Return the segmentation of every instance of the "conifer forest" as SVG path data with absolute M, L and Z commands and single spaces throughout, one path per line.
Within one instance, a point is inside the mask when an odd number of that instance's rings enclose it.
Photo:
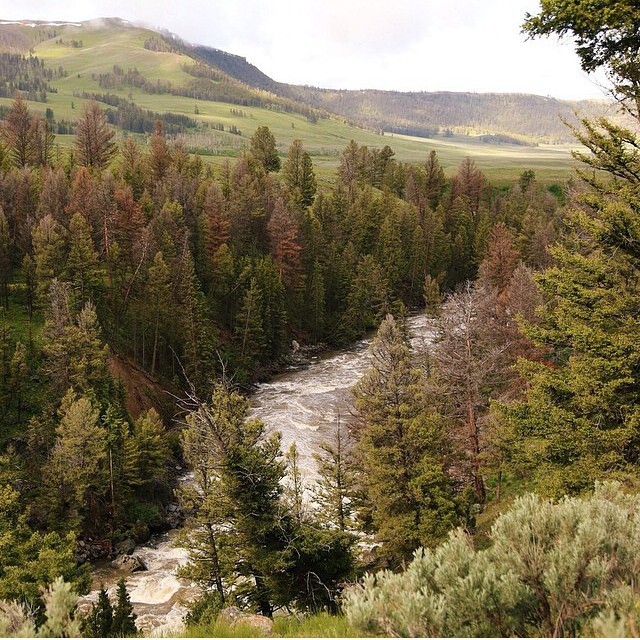
M 177 58 L 190 84 L 154 79 L 151 70 L 119 64 L 90 78 L 97 91 L 74 92 L 68 113 L 58 106 L 66 82 L 90 82 L 69 64 L 51 62 L 39 47 L 81 56 L 97 36 L 78 27 L 0 25 L 0 635 L 6 637 L 131 637 L 149 634 L 194 637 L 561 637 L 640 636 L 640 10 L 633 0 L 541 0 L 536 12 L 522 17 L 527 38 L 560 37 L 572 44 L 584 73 L 603 72 L 620 113 L 612 117 L 585 116 L 561 128 L 576 141 L 571 172 L 552 177 L 524 164 L 504 180 L 485 170 L 470 154 L 449 165 L 427 141 L 419 161 L 406 159 L 389 136 L 371 145 L 372 129 L 429 136 L 466 118 L 463 101 L 439 124 L 399 112 L 388 121 L 384 93 L 375 115 L 354 95 L 277 83 L 238 57 L 144 30 L 139 55 Z M 319 161 L 316 143 L 298 126 L 352 127 L 329 162 Z M 243 128 L 201 119 L 208 102 L 222 103 Z M 496 115 L 495 135 L 505 144 L 513 113 Z M 285 144 L 274 132 L 275 115 L 293 119 Z M 200 154 L 197 147 L 216 134 L 225 153 Z M 520 136 L 533 129 L 520 121 L 510 131 Z

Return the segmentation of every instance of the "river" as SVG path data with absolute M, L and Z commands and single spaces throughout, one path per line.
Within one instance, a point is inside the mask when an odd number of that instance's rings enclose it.
M 351 388 L 368 368 L 370 361 L 368 349 L 372 338 L 365 338 L 345 350 L 329 352 L 313 358 L 307 363 L 289 368 L 266 383 L 260 384 L 250 398 L 250 415 L 261 419 L 269 430 L 281 431 L 283 452 L 295 441 L 300 455 L 300 465 L 304 478 L 311 482 L 316 473 L 313 455 L 323 441 L 329 438 L 338 416 L 348 417 L 352 409 Z M 175 546 L 173 541 L 177 532 L 173 530 L 136 549 L 134 553 L 144 561 L 148 571 L 126 575 L 127 585 L 136 614 L 138 627 L 148 635 L 169 636 L 180 632 L 183 627 L 182 619 L 187 610 L 185 603 L 197 597 L 198 589 L 187 581 L 175 577 L 175 570 L 187 561 L 187 554 L 185 550 Z M 122 574 L 109 561 L 98 565 L 93 574 L 93 591 L 80 600 L 84 606 L 97 599 L 97 590 L 103 582 L 112 596 L 115 592 L 115 585 Z M 423 314 L 408 318 L 408 328 L 413 348 L 418 352 L 433 337 L 430 322 Z

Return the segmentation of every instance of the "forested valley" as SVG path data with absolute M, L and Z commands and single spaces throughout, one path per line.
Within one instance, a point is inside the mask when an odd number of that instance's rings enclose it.
M 76 609 L 77 597 L 89 591 L 94 560 L 131 557 L 134 546 L 167 529 L 181 529 L 176 543 L 189 553 L 179 576 L 197 585 L 200 596 L 189 604 L 185 632 L 197 635 L 558 636 L 638 634 L 640 400 L 639 249 L 640 174 L 637 133 L 607 120 L 585 120 L 573 131 L 584 148 L 577 176 L 564 184 L 543 183 L 526 167 L 512 186 L 495 188 L 469 157 L 448 178 L 435 151 L 420 164 L 400 163 L 389 145 L 371 149 L 352 140 L 343 150 L 332 179 L 319 186 L 311 156 L 300 139 L 282 156 L 268 126 L 257 127 L 243 156 L 223 165 L 208 164 L 168 137 L 161 119 L 144 140 L 115 134 L 98 102 L 88 101 L 74 124 L 74 148 L 60 153 L 50 123 L 31 113 L 19 90 L 0 124 L 0 630 L 2 636 L 127 637 L 140 632 L 124 577 L 110 596 L 104 587 L 90 607 Z M 370 366 L 352 388 L 352 407 L 315 454 L 316 476 L 304 478 L 296 444 L 284 451 L 280 434 L 249 414 L 248 398 L 257 384 L 315 354 L 348 347 L 370 333 Z M 539 16 L 528 16 L 524 27 L 532 36 L 569 33 L 581 39 L 580 59 L 585 72 L 604 67 L 629 118 L 640 121 L 637 28 L 626 21 L 631 2 L 599 14 L 583 1 L 544 3 Z M 417 312 L 429 315 L 430 340 L 413 348 L 408 324 Z

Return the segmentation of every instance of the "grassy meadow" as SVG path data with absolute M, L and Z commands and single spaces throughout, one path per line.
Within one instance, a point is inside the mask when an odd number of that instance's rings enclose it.
M 320 119 L 315 125 L 299 114 L 261 108 L 240 106 L 165 94 L 151 94 L 133 87 L 102 89 L 98 82 L 98 75 L 112 72 L 114 64 L 125 70 L 136 68 L 148 81 L 168 81 L 177 86 L 184 86 L 193 78 L 183 70 L 183 65 L 194 62 L 187 55 L 171 52 L 155 52 L 144 48 L 144 42 L 156 32 L 131 26 L 98 25 L 91 27 L 59 26 L 57 36 L 37 44 L 33 52 L 48 65 L 55 67 L 62 65 L 69 75 L 51 82 L 58 92 L 47 95 L 47 104 L 36 102 L 29 103 L 30 111 L 44 115 L 46 107 L 52 108 L 56 120 L 76 120 L 86 101 L 74 95 L 82 92 L 111 93 L 132 101 L 142 108 L 160 113 L 169 112 L 185 115 L 211 127 L 201 127 L 185 135 L 185 143 L 190 150 L 200 153 L 207 162 L 222 164 L 226 158 L 240 155 L 258 126 L 269 126 L 277 141 L 279 151 L 284 157 L 292 140 L 299 138 L 312 157 L 320 182 L 328 180 L 338 164 L 340 154 L 351 139 L 370 148 L 381 147 L 387 144 L 394 150 L 398 160 L 418 164 L 424 162 L 430 151 L 435 149 L 448 175 L 454 173 L 459 162 L 467 156 L 472 157 L 492 182 L 499 185 L 513 182 L 524 169 L 533 169 L 541 182 L 563 182 L 570 174 L 573 163 L 570 145 L 542 145 L 534 147 L 487 143 L 473 136 L 458 135 L 429 139 L 380 133 L 355 127 L 337 118 Z M 63 150 L 73 145 L 73 136 L 57 136 L 56 140 Z M 235 126 L 242 134 L 236 135 L 213 128 L 221 123 L 226 130 Z M 82 39 L 83 47 L 73 47 L 69 42 Z M 9 105 L 12 100 L 2 97 L 0 104 Z M 62 37 L 64 44 L 57 42 Z

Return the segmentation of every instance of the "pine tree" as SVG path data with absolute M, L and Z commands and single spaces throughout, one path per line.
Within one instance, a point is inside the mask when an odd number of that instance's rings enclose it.
M 51 163 L 51 159 L 55 137 L 52 130 L 50 122 L 34 116 L 31 121 L 31 135 L 33 142 L 33 164 L 41 166 L 49 166 Z
M 305 512 L 304 493 L 305 487 L 300 468 L 300 458 L 295 441 L 286 453 L 287 473 L 289 483 L 284 492 L 285 500 L 287 501 L 289 510 L 297 523 L 301 525 L 305 517 Z
M 308 324 L 312 340 L 316 343 L 323 336 L 325 324 L 325 299 L 326 291 L 324 282 L 323 271 L 319 261 L 315 260 L 311 276 L 308 281 L 307 292 L 305 298 L 308 302 L 308 314 L 304 314 L 308 320 Z
M 427 274 L 424 281 L 423 292 L 425 307 L 426 312 L 430 315 L 437 315 L 439 314 L 442 301 L 442 297 L 439 285 L 436 279 L 432 278 L 431 275 Z
M 270 130 L 267 126 L 260 126 L 254 133 L 250 141 L 250 152 L 251 156 L 262 170 L 266 172 L 276 172 L 280 170 L 281 163 L 277 151 L 275 138 Z
M 152 172 L 153 183 L 156 184 L 162 180 L 171 162 L 171 155 L 165 137 L 162 121 L 157 119 L 154 124 L 154 130 L 150 141 L 151 153 L 149 161 Z
M 82 621 L 83 631 L 83 636 L 87 637 L 102 638 L 111 637 L 113 618 L 113 609 L 107 592 L 102 585 L 98 594 L 98 598 L 97 602 L 93 604 L 91 610 Z
M 245 367 L 251 368 L 258 362 L 264 351 L 266 344 L 262 318 L 262 293 L 254 276 L 250 282 L 243 299 L 242 305 L 236 319 L 236 334 L 240 348 L 240 358 Z
M 179 495 L 180 503 L 189 515 L 187 525 L 180 535 L 181 545 L 189 551 L 189 562 L 181 569 L 180 574 L 197 582 L 206 592 L 215 588 L 223 604 L 226 598 L 226 590 L 223 581 L 230 580 L 232 572 L 232 546 L 226 526 L 231 516 L 232 505 L 228 504 L 221 479 L 221 468 L 224 451 L 220 451 L 219 442 L 228 423 L 236 409 L 222 389 L 215 386 L 212 396 L 211 412 L 202 407 L 198 415 L 192 414 L 187 417 L 187 425 L 181 434 L 182 452 L 194 475 L 194 484 L 180 486 Z
M 300 258 L 302 248 L 299 243 L 299 229 L 293 214 L 288 210 L 282 199 L 277 199 L 267 226 L 270 238 L 272 256 L 278 266 L 278 274 L 280 281 L 285 283 L 288 287 L 293 288 L 298 284 L 301 269 Z
M 580 172 L 584 188 L 577 190 L 569 206 L 570 230 L 564 243 L 553 251 L 554 263 L 537 279 L 544 299 L 539 325 L 528 325 L 524 332 L 539 346 L 552 350 L 547 361 L 522 363 L 520 370 L 529 383 L 525 399 L 505 411 L 512 428 L 523 438 L 520 463 L 528 469 L 539 491 L 555 495 L 584 491 L 596 479 L 614 474 L 637 477 L 636 463 L 640 453 L 640 394 L 638 362 L 640 358 L 638 299 L 640 230 L 638 214 L 640 199 L 636 132 L 602 118 L 595 122 L 584 120 L 575 134 L 586 150 L 575 155 L 584 165 Z M 577 52 L 584 70 L 604 69 L 614 81 L 614 92 L 636 124 L 640 121 L 640 93 L 636 63 L 638 40 L 637 31 L 628 19 L 633 3 L 608 3 L 595 7 L 581 0 L 574 3 L 544 3 L 539 14 L 528 17 L 524 27 L 532 36 L 555 34 L 577 37 Z
M 366 254 L 359 262 L 347 298 L 347 307 L 342 322 L 344 336 L 347 340 L 351 340 L 369 330 L 375 328 L 384 316 L 390 309 L 390 290 L 388 282 L 384 273 L 374 257 Z
M 18 340 L 10 365 L 10 380 L 9 387 L 16 404 L 17 414 L 17 420 L 20 424 L 22 407 L 24 398 L 28 372 L 26 347 Z
M 109 128 L 105 116 L 96 101 L 92 100 L 86 104 L 82 115 L 77 125 L 75 146 L 80 164 L 91 169 L 102 170 L 107 166 L 116 153 L 117 149 L 116 145 L 112 142 L 115 132 Z
M 52 388 L 61 395 L 71 386 L 79 392 L 88 392 L 92 390 L 99 398 L 107 400 L 112 394 L 112 381 L 108 368 L 109 347 L 103 343 L 95 308 L 91 303 L 86 303 L 79 313 L 73 313 L 69 298 L 69 285 L 54 280 L 51 285 L 50 306 L 47 313 L 43 335 L 46 341 L 43 351 L 45 357 L 44 370 L 49 376 Z
M 162 419 L 155 409 L 151 408 L 139 416 L 134 423 L 133 432 L 129 438 L 134 444 L 137 453 L 133 465 L 130 459 L 125 472 L 130 482 L 138 486 L 151 488 L 151 496 L 155 486 L 167 480 L 167 466 L 171 456 L 171 450 L 166 438 L 167 433 L 164 427 Z
M 6 126 L 2 128 L 3 133 L 3 137 L 9 149 L 13 162 L 16 166 L 21 168 L 33 163 L 34 159 L 34 143 L 32 123 L 32 118 L 30 114 L 26 103 L 19 94 L 16 94 L 6 119 Z
M 320 516 L 323 521 L 343 531 L 353 527 L 354 499 L 356 490 L 355 463 L 353 455 L 353 441 L 338 415 L 332 440 L 320 443 L 320 453 L 314 453 L 314 458 L 317 462 L 319 478 L 314 489 L 315 500 L 319 507 Z
M 113 610 L 112 633 L 114 637 L 131 637 L 136 635 L 138 631 L 136 624 L 137 615 L 133 611 L 133 607 L 130 600 L 130 596 L 127 589 L 124 577 L 118 581 L 116 595 L 116 605 Z
M 317 185 L 312 161 L 308 153 L 303 149 L 302 142 L 296 138 L 292 143 L 289 149 L 287 158 L 284 163 L 282 169 L 282 175 L 285 183 L 291 195 L 293 201 L 298 209 L 303 209 L 312 205 L 315 196 Z
M 69 229 L 69 246 L 64 274 L 73 287 L 77 306 L 81 305 L 93 299 L 95 290 L 100 282 L 99 273 L 98 256 L 95 250 L 91 236 L 90 228 L 85 219 L 80 213 L 74 213 L 71 219 Z
M 177 287 L 178 311 L 178 322 L 181 330 L 182 346 L 182 365 L 189 380 L 199 389 L 208 387 L 213 365 L 212 340 L 207 320 L 204 299 L 195 270 L 192 255 L 185 243 L 183 254 L 180 261 L 180 269 Z
M 122 143 L 120 149 L 120 167 L 123 179 L 131 189 L 135 200 L 139 201 L 145 190 L 146 176 L 148 170 L 146 160 L 143 156 L 140 148 L 133 138 L 128 137 Z
M 40 306 L 46 306 L 49 296 L 49 290 L 53 279 L 57 277 L 62 273 L 64 261 L 64 246 L 65 230 L 50 216 L 45 216 L 33 232 L 33 239 L 35 271 L 37 282 L 37 298 Z
M 153 264 L 149 267 L 147 284 L 149 309 L 151 313 L 151 319 L 153 330 L 153 341 L 151 367 L 151 376 L 155 375 L 159 341 L 161 328 L 164 324 L 164 313 L 166 302 L 169 298 L 171 290 L 169 269 L 164 260 L 162 252 L 157 252 L 154 257 Z
M 99 412 L 86 397 L 77 397 L 71 390 L 63 400 L 61 410 L 62 418 L 56 430 L 56 439 L 47 468 L 53 503 L 57 502 L 68 522 L 79 520 L 78 524 L 85 524 L 84 519 L 97 507 L 97 500 L 104 495 L 108 482 L 107 469 L 106 430 L 99 424 Z
M 42 603 L 42 585 L 52 584 L 59 576 L 71 583 L 76 594 L 84 592 L 90 584 L 88 566 L 79 566 L 75 557 L 76 539 L 72 533 L 62 538 L 57 532 L 50 531 L 45 534 L 33 530 L 29 527 L 27 516 L 23 511 L 23 499 L 9 484 L 0 486 L 0 553 L 2 557 L 2 563 L 0 567 L 0 600 L 24 602 L 31 610 L 38 608 Z
M 11 258 L 10 249 L 9 228 L 7 219 L 1 206 L 0 207 L 0 297 L 2 301 L 2 307 L 6 312 L 9 307 L 9 298 L 8 294 L 9 288 L 9 282 L 11 275 Z
M 232 536 L 232 546 L 227 542 L 224 553 L 239 554 L 221 559 L 219 545 L 214 556 L 200 555 L 204 571 L 208 571 L 222 593 L 223 566 L 235 566 L 239 574 L 252 580 L 251 597 L 264 615 L 271 615 L 275 588 L 280 577 L 278 568 L 279 556 L 285 544 L 281 534 L 280 503 L 284 465 L 279 459 L 281 455 L 279 433 L 266 438 L 264 425 L 256 420 L 246 420 L 248 404 L 238 393 L 230 391 L 218 383 L 214 389 L 210 403 L 203 403 L 188 418 L 188 429 L 184 432 L 183 441 L 186 455 L 195 462 L 196 477 L 202 491 L 199 498 L 199 516 L 208 514 L 211 532 L 219 531 L 218 518 L 224 517 L 231 527 L 226 527 L 217 535 L 224 540 Z M 197 559 L 203 547 L 201 541 L 192 560 Z M 219 566 L 211 564 L 218 557 Z M 209 551 L 215 548 L 209 543 Z M 218 539 L 213 534 L 211 541 Z
M 206 193 L 203 213 L 206 221 L 206 248 L 213 266 L 215 269 L 215 257 L 220 247 L 228 241 L 230 221 L 228 216 L 227 203 L 221 189 L 216 183 L 212 183 L 207 189 Z
M 457 508 L 451 480 L 447 477 L 443 464 L 445 444 L 440 421 L 427 406 L 421 372 L 412 365 L 407 342 L 393 316 L 388 315 L 382 323 L 371 345 L 372 365 L 353 389 L 357 416 L 355 435 L 361 480 L 367 494 L 377 538 L 382 544 L 381 552 L 389 566 L 396 567 L 410 558 L 417 546 L 438 543 L 457 521 Z
M 432 149 L 425 164 L 425 195 L 428 206 L 434 211 L 440 202 L 446 182 L 444 171 L 440 164 L 436 152 Z

